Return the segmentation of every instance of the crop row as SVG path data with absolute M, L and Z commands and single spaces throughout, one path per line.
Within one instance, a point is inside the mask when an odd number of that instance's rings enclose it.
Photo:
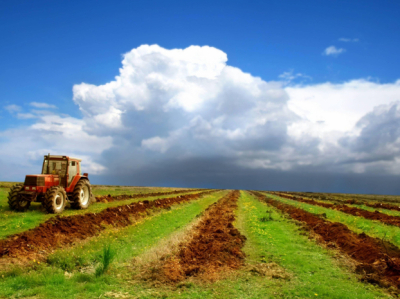
M 268 197 L 261 193 L 257 192 L 252 193 L 263 201 L 286 213 L 293 219 L 305 223 L 307 228 L 320 236 L 325 243 L 331 246 L 337 246 L 340 250 L 359 263 L 357 270 L 364 275 L 365 280 L 371 282 L 378 282 L 382 284 L 389 283 L 400 289 L 400 249 L 391 244 L 369 236 L 363 233 L 359 234 L 352 231 L 345 225 L 341 223 L 328 221 L 321 215 L 317 215 L 304 210 Z

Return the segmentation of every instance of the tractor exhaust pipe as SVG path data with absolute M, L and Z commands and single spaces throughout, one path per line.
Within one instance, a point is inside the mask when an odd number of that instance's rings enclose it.
M 48 153 L 47 169 L 47 174 L 51 173 L 49 172 L 50 158 L 50 153 Z

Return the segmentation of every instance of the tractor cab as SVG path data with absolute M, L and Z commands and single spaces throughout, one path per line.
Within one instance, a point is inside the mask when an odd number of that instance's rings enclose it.
M 65 156 L 52 156 L 48 155 L 50 156 L 45 156 L 42 169 L 42 175 L 52 175 L 57 182 L 57 179 L 60 185 L 67 189 L 71 184 L 76 176 L 81 174 L 80 171 L 80 167 L 81 159 L 74 158 Z

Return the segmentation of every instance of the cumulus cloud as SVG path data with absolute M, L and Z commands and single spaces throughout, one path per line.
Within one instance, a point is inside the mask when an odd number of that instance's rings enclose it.
M 73 99 L 82 113 L 82 119 L 59 115 L 48 110 L 35 111 L 36 122 L 23 130 L 16 129 L 0 132 L 0 140 L 7 140 L 1 148 L 0 155 L 6 161 L 21 161 L 21 152 L 30 161 L 38 161 L 48 151 L 83 157 L 89 171 L 122 180 L 125 184 L 167 185 L 192 183 L 209 187 L 224 177 L 243 182 L 259 182 L 260 187 L 266 179 L 273 181 L 273 176 L 282 177 L 279 173 L 305 175 L 309 173 L 321 173 L 328 177 L 332 174 L 369 173 L 397 174 L 400 164 L 399 142 L 398 135 L 400 81 L 383 84 L 364 79 L 352 80 L 344 83 L 300 84 L 294 85 L 293 80 L 306 77 L 301 73 L 286 72 L 280 76 L 281 81 L 267 82 L 228 64 L 227 55 L 218 49 L 209 46 L 169 50 L 156 45 L 143 45 L 124 54 L 119 74 L 114 80 L 102 85 L 84 83 L 73 85 Z
M 39 102 L 31 102 L 30 105 L 36 108 L 47 109 L 52 109 L 57 107 L 55 105 Z
M 342 132 L 351 131 L 359 120 L 376 106 L 389 103 L 400 100 L 400 80 L 393 83 L 383 83 L 373 82 L 366 79 L 359 79 L 341 83 L 334 84 L 329 82 L 319 84 L 290 86 L 284 89 L 289 94 L 288 108 L 304 119 L 316 123 L 319 121 L 323 124 L 325 131 L 338 131 Z
M 323 55 L 330 56 L 338 56 L 340 54 L 344 53 L 346 50 L 343 48 L 337 48 L 333 45 L 328 47 L 324 50 Z
M 4 131 L 0 131 L 0 140 L 3 140 L 0 150 L 0 156 L 3 161 L 8 163 L 10 172 L 3 172 L 2 180 L 10 180 L 9 175 L 15 173 L 19 174 L 20 181 L 28 170 L 29 173 L 36 173 L 40 172 L 40 163 L 44 155 L 48 153 L 68 155 L 71 156 L 86 157 L 83 165 L 92 173 L 99 173 L 105 170 L 105 167 L 96 162 L 91 156 L 96 156 L 112 146 L 112 137 L 99 137 L 90 135 L 83 130 L 84 121 L 71 117 L 62 117 L 54 114 L 40 116 L 35 124 L 19 129 L 12 129 Z

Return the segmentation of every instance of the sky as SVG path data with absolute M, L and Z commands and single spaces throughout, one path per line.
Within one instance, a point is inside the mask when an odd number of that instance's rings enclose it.
M 400 45 L 399 1 L 68 1 L 16 1 L 0 1 L 0 181 L 22 181 L 25 175 L 39 173 L 44 154 L 50 153 L 82 157 L 84 170 L 95 184 L 222 188 L 358 193 L 400 194 Z

